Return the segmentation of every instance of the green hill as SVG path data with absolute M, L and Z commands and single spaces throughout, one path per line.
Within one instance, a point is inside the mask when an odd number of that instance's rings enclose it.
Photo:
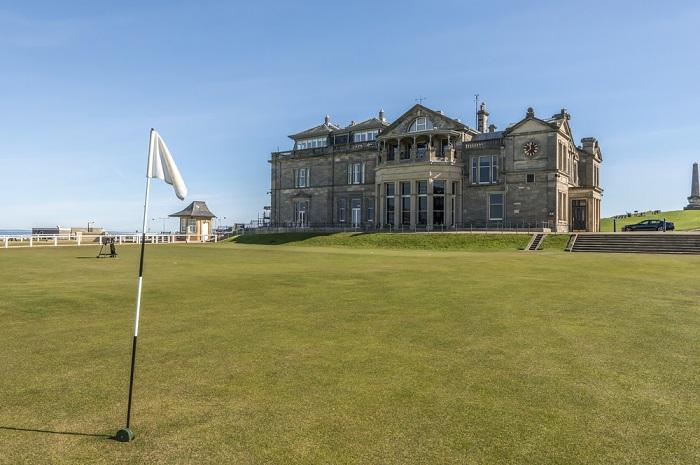
M 659 214 L 653 214 L 649 212 L 636 216 L 626 217 L 621 219 L 617 219 L 617 230 L 620 231 L 623 225 L 637 223 L 646 219 L 664 219 L 674 223 L 676 230 L 689 230 L 700 229 L 700 210 L 681 210 L 675 211 L 660 212 Z M 606 232 L 613 232 L 613 218 L 601 218 L 601 231 Z

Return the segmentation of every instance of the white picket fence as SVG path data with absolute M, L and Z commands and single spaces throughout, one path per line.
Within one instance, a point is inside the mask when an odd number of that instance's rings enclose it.
M 8 235 L 0 236 L 0 246 L 4 248 L 16 247 L 63 246 L 98 245 L 106 239 L 114 238 L 115 244 L 141 244 L 143 235 L 139 234 L 122 234 L 118 235 L 84 236 L 80 234 L 60 234 L 56 235 L 40 234 L 30 234 L 28 235 Z M 213 234 L 205 236 L 186 234 L 145 234 L 145 243 L 156 244 L 218 242 L 218 235 Z

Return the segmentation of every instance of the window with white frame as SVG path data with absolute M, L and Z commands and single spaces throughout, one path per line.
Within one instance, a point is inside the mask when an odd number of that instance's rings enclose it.
M 303 168 L 294 170 L 294 186 L 297 188 L 309 187 L 310 183 L 310 172 L 309 168 Z
M 348 184 L 363 184 L 365 176 L 365 163 L 359 162 L 352 162 L 348 164 Z
M 415 132 L 428 130 L 433 129 L 433 123 L 429 118 L 425 117 L 417 117 L 411 124 L 409 128 L 409 132 Z
M 504 202 L 504 193 L 489 193 L 489 220 L 492 221 L 499 220 L 503 220 Z
M 567 220 L 567 210 L 568 212 L 567 205 L 568 197 L 567 193 L 563 192 L 559 192 L 558 198 L 559 204 L 559 216 L 558 220 L 563 222 Z
M 353 142 L 357 143 L 360 142 L 372 141 L 376 140 L 378 134 L 378 130 L 371 130 L 367 131 L 359 132 L 353 134 Z
M 319 137 L 317 138 L 304 139 L 296 141 L 296 149 L 299 150 L 312 148 L 325 147 L 327 144 L 327 137 Z
M 494 183 L 498 182 L 498 155 L 488 155 L 486 156 L 481 156 L 472 158 L 472 183 L 485 184 Z
M 308 217 L 309 203 L 308 199 L 303 201 L 298 201 L 294 202 L 294 213 L 295 225 L 299 227 L 308 226 Z

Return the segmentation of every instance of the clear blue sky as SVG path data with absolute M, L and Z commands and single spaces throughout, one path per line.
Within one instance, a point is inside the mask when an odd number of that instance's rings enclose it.
M 0 3 L 0 198 L 3 202 L 0 229 L 50 225 L 76 226 L 92 221 L 109 228 L 134 231 L 140 223 L 148 129 L 155 126 L 167 142 L 191 191 L 189 200 L 204 199 L 216 215 L 228 217 L 226 222 L 251 220 L 269 201 L 269 153 L 290 147 L 289 134 L 319 124 L 326 113 L 341 124 L 370 117 L 382 106 L 392 120 L 425 95 L 425 105 L 473 122 L 473 94 L 478 93 L 487 101 L 493 122 L 502 127 L 521 118 L 529 105 L 546 118 L 564 106 L 570 111 L 575 138 L 596 136 L 603 146 L 603 214 L 608 215 L 636 209 L 681 209 L 690 190 L 691 163 L 700 160 L 700 94 L 700 7 L 697 2 L 640 3 L 619 1 L 553 2 L 266 2 L 175 2 L 18 1 Z M 183 207 L 166 184 L 156 183 L 153 190 L 152 218 L 162 217 Z

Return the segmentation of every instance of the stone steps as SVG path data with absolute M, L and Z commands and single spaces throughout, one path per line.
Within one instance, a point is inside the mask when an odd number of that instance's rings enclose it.
M 545 235 L 541 233 L 539 233 L 534 235 L 527 249 L 529 251 L 534 251 L 538 250 L 543 241 Z
M 635 233 L 619 234 L 578 234 L 571 250 L 572 252 L 645 253 L 692 254 L 700 254 L 700 234 L 646 233 Z

